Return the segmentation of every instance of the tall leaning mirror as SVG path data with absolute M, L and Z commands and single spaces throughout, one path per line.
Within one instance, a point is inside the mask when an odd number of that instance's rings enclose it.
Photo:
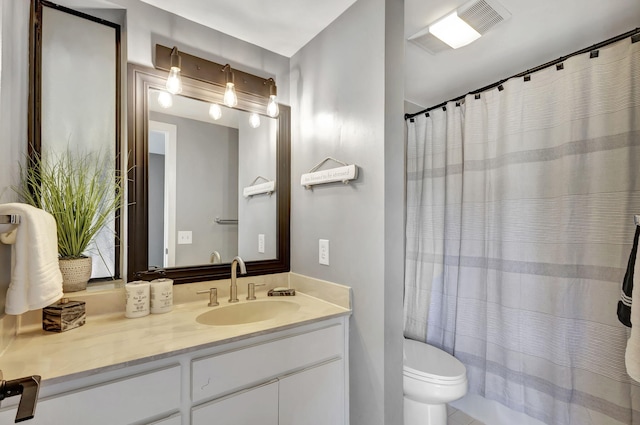
M 169 94 L 166 89 L 168 72 L 128 64 L 128 107 L 130 175 L 129 181 L 128 280 L 167 276 L 177 283 L 228 278 L 230 274 L 230 262 L 237 254 L 246 262 L 248 275 L 254 275 L 289 271 L 290 145 L 290 109 L 282 104 L 277 118 L 268 117 L 265 110 L 268 98 L 241 91 L 237 92 L 238 104 L 231 109 L 223 105 L 224 86 L 183 76 L 181 94 Z
M 98 154 L 105 158 L 105 173 L 119 173 L 120 133 L 120 91 L 121 83 L 120 60 L 120 26 L 105 19 L 43 0 L 31 0 L 29 123 L 28 132 L 29 142 L 28 149 L 30 157 L 41 156 L 43 161 L 63 155 L 67 151 L 77 155 Z M 120 273 L 119 230 L 118 214 L 112 214 L 109 220 L 89 246 L 86 254 L 92 258 L 91 280 L 118 278 Z

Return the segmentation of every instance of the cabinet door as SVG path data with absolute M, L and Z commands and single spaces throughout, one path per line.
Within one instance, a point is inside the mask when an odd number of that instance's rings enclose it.
M 28 421 L 28 425 L 49 425 L 53 424 L 76 425 L 104 425 L 125 424 L 144 421 L 149 418 L 179 410 L 180 404 L 180 365 L 111 382 L 55 396 L 38 401 L 33 419 Z M 17 408 L 16 406 L 0 411 L 0 424 L 13 424 Z
M 148 425 L 182 425 L 182 418 L 180 414 L 179 414 L 171 416 L 171 417 L 159 420 Z
M 345 393 L 344 362 L 341 358 L 336 360 L 281 378 L 279 388 L 279 425 L 344 425 L 346 417 L 345 406 Z
M 205 425 L 209 424 L 222 425 L 278 425 L 278 381 L 273 382 L 245 390 L 220 399 L 214 400 L 192 409 L 192 425 Z

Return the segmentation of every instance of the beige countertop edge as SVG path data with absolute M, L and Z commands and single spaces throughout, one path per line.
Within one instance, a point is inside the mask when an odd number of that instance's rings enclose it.
M 210 326 L 197 323 L 195 319 L 198 315 L 211 310 L 203 301 L 175 305 L 172 312 L 133 319 L 124 318 L 124 313 L 113 313 L 90 317 L 84 326 L 62 333 L 46 332 L 35 326 L 22 329 L 0 357 L 5 379 L 14 379 L 22 376 L 36 374 L 41 376 L 44 385 L 51 385 L 104 372 L 116 370 L 174 356 L 290 329 L 324 320 L 351 315 L 351 310 L 299 292 L 294 299 L 301 307 L 297 312 L 265 321 L 233 326 Z M 272 297 L 279 300 L 284 297 Z

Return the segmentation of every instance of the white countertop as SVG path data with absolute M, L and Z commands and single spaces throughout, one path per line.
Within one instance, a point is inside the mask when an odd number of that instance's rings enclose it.
M 271 319 L 247 324 L 224 326 L 213 326 L 201 324 L 195 320 L 199 314 L 229 305 L 222 297 L 219 307 L 207 307 L 207 299 L 177 304 L 170 313 L 150 315 L 134 319 L 126 319 L 123 312 L 88 315 L 85 326 L 60 333 L 42 331 L 40 323 L 22 327 L 0 357 L 0 364 L 6 380 L 34 374 L 40 375 L 44 381 L 58 382 L 159 359 L 187 352 L 210 347 L 336 317 L 350 315 L 350 309 L 299 292 L 293 297 L 266 297 L 265 292 L 257 293 L 258 298 L 265 302 L 286 300 L 298 303 L 300 307 L 297 311 L 283 314 Z M 252 303 L 241 298 L 241 303 Z

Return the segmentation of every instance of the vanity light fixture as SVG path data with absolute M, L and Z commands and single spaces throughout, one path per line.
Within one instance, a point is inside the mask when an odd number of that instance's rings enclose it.
M 267 107 L 267 115 L 274 118 L 278 116 L 279 110 L 277 100 L 277 87 L 273 78 L 269 78 L 264 84 L 269 84 L 269 101 Z
M 222 96 L 216 95 L 208 101 L 233 108 L 239 105 L 242 109 L 258 107 L 266 111 L 266 115 L 276 118 L 279 114 L 279 106 L 277 102 L 277 86 L 274 78 L 265 78 L 236 69 L 232 69 L 230 64 L 224 65 L 191 55 L 182 51 L 178 52 L 177 47 L 170 48 L 156 43 L 155 68 L 170 72 L 170 81 L 176 80 L 171 78 L 177 75 L 180 79 L 188 78 L 184 82 L 186 91 L 190 91 L 194 80 L 215 85 L 223 89 Z M 171 92 L 168 81 L 167 90 Z M 179 85 L 181 91 L 183 81 Z
M 209 115 L 210 115 L 212 119 L 216 120 L 220 119 L 222 115 L 222 111 L 221 106 L 216 103 L 214 103 L 210 105 L 209 110 Z
M 258 128 L 260 125 L 260 118 L 258 114 L 256 113 L 251 113 L 249 117 L 249 123 L 252 128 Z
M 226 72 L 226 85 L 223 102 L 226 106 L 231 107 L 235 107 L 238 102 L 237 96 L 235 88 L 234 74 L 229 64 L 226 64 L 221 71 Z
M 166 109 L 170 108 L 173 104 L 172 95 L 169 93 L 165 91 L 159 91 L 157 99 L 158 103 L 162 108 Z
M 181 57 L 178 51 L 177 47 L 174 46 L 171 51 L 171 63 L 169 75 L 167 79 L 166 87 L 168 92 L 172 94 L 178 94 L 182 92 L 181 69 Z

